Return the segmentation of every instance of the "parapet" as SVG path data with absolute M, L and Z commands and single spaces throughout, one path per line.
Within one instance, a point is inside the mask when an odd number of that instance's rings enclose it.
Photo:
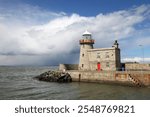
M 95 41 L 92 39 L 83 39 L 78 42 L 81 44 L 94 44 Z
M 78 64 L 59 64 L 59 69 L 60 71 L 67 70 L 78 70 Z

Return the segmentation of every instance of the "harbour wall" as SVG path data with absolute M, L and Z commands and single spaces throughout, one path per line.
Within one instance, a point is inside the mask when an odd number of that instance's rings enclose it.
M 143 70 L 148 71 L 150 71 L 150 64 L 143 63 L 145 64 L 138 63 L 134 62 L 136 63 L 125 63 L 125 69 L 130 70 L 139 71 Z
M 62 71 L 65 69 L 66 70 L 78 70 L 78 64 L 59 64 L 59 70 Z
M 127 85 L 142 86 L 150 86 L 150 73 L 148 71 L 144 72 L 143 70 L 143 72 L 133 71 L 127 72 L 129 71 L 87 71 L 71 70 L 67 70 L 69 71 L 65 71 L 67 72 L 71 75 L 72 79 L 72 81 L 83 82 L 88 82 L 105 83 L 115 83 L 123 85 Z

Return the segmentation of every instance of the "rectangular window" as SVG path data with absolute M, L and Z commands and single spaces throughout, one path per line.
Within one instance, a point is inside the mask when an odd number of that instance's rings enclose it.
M 109 58 L 109 55 L 106 55 L 106 58 Z
M 108 58 L 109 58 L 109 52 L 106 52 L 105 57 Z
M 84 57 L 84 54 L 82 54 L 82 57 Z
M 100 58 L 100 53 L 97 53 L 97 58 Z
M 84 64 L 82 64 L 82 67 L 84 67 Z
M 109 62 L 106 62 L 106 67 L 110 67 Z

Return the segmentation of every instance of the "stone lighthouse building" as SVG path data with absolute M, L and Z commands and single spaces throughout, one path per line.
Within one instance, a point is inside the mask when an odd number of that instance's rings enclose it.
M 88 71 L 107 71 L 105 70 L 115 71 L 120 70 L 121 66 L 120 59 L 120 52 L 119 45 L 117 41 L 117 39 L 114 43 L 112 47 L 106 48 L 94 48 L 93 45 L 95 42 L 94 38 L 93 40 L 92 38 L 92 34 L 90 32 L 86 31 L 85 31 L 82 36 L 82 39 L 79 40 L 80 47 L 80 51 L 79 64 L 60 64 L 59 66 L 59 70 L 71 70 Z
M 89 31 L 85 31 L 82 36 L 82 39 L 79 41 L 80 45 L 80 55 L 79 64 L 79 68 L 77 69 L 82 70 L 90 70 L 89 55 L 87 54 L 89 54 L 87 50 L 89 50 L 93 49 L 94 39 L 93 41 L 92 37 L 91 33 L 87 32 Z
M 98 70 L 98 71 L 105 70 L 119 70 L 121 66 L 120 59 L 120 52 L 119 45 L 117 41 L 115 41 L 112 47 L 108 48 L 99 48 L 93 49 L 94 39 L 92 39 L 92 34 L 87 31 L 85 31 L 82 36 L 82 38 L 83 39 L 79 40 L 80 46 L 80 56 L 79 61 L 78 70 L 89 70 L 93 71 Z

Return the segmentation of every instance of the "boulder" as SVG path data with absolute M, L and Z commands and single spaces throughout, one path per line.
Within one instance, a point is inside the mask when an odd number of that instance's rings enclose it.
M 65 72 L 55 71 L 49 71 L 45 72 L 33 78 L 37 79 L 41 81 L 56 82 L 71 82 L 72 80 L 72 79 L 69 73 Z

